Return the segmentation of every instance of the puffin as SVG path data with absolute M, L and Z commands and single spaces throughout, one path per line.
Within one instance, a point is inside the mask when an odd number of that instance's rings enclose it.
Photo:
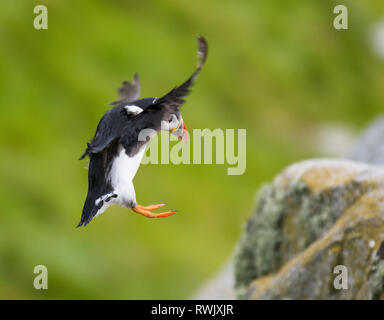
M 200 72 L 206 60 L 208 48 L 205 38 L 197 35 L 198 49 L 198 61 L 196 69 L 186 81 L 159 98 L 151 97 L 140 99 L 140 85 L 139 76 L 135 73 L 131 82 L 124 81 L 118 91 L 118 99 L 110 104 L 114 106 L 106 112 L 99 122 L 94 136 L 87 145 L 85 151 L 78 160 L 89 157 L 88 172 L 88 191 L 82 212 L 81 219 L 77 227 L 86 226 L 92 219 L 105 211 L 109 206 L 116 204 L 122 207 L 128 208 L 141 215 L 148 218 L 163 218 L 175 214 L 177 210 L 155 213 L 151 211 L 164 207 L 165 203 L 142 206 L 137 203 L 133 180 L 139 167 L 147 146 L 153 136 L 162 130 L 168 131 L 183 141 L 188 141 L 188 131 L 180 112 L 180 108 L 183 104 L 187 95 Z M 144 140 L 140 135 L 146 132 Z

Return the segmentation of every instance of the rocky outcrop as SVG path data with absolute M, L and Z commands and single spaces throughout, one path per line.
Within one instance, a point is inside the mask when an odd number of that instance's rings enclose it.
M 236 288 L 240 298 L 257 299 L 384 299 L 384 170 L 378 167 L 346 160 L 309 160 L 291 166 L 284 171 L 270 184 L 265 186 L 259 191 L 256 209 L 246 225 L 244 233 L 235 253 L 235 274 Z M 347 281 L 347 290 L 335 286 L 337 266 L 345 266 Z

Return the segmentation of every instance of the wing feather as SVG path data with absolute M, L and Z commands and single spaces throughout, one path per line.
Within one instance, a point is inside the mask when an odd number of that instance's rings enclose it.
M 116 105 L 124 103 L 126 104 L 133 101 L 137 100 L 139 97 L 141 88 L 139 78 L 137 73 L 135 73 L 132 82 L 126 81 L 122 82 L 123 86 L 118 89 L 118 100 L 115 101 L 110 103 L 110 105 Z
M 120 138 L 122 131 L 126 124 L 129 117 L 122 106 L 118 106 L 114 108 L 107 111 L 100 121 L 96 130 L 95 136 L 93 138 L 90 143 L 87 143 L 87 147 L 85 151 L 79 159 L 80 160 L 90 154 L 95 154 L 100 152 L 107 148 L 110 144 Z
M 142 129 L 151 129 L 159 132 L 161 129 L 161 121 L 168 119 L 171 114 L 177 112 L 180 106 L 185 102 L 184 98 L 189 94 L 191 86 L 192 86 L 200 72 L 206 60 L 208 49 L 207 41 L 201 36 L 197 36 L 198 44 L 198 62 L 196 70 L 193 73 L 184 83 L 176 87 L 149 106 L 142 112 L 136 116 L 128 123 L 127 123 L 123 134 L 121 140 L 129 155 L 135 154 L 148 141 L 138 141 L 138 137 Z

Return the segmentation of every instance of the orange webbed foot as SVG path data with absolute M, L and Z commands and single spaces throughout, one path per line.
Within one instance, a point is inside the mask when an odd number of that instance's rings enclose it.
M 166 204 L 162 203 L 164 204 L 160 204 L 145 206 L 138 205 L 131 209 L 133 210 L 133 211 L 142 215 L 149 218 L 160 218 L 167 217 L 176 213 L 177 212 L 176 210 L 159 213 L 153 213 L 149 211 L 151 211 L 162 207 Z
M 136 205 L 138 206 L 136 207 L 138 207 L 144 210 L 149 211 L 155 210 L 164 206 L 165 206 L 165 203 L 161 203 L 163 204 L 155 204 L 147 206 Z

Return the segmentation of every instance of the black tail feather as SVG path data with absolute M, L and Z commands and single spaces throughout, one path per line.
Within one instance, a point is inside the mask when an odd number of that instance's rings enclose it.
M 98 154 L 90 154 L 90 158 L 88 174 L 88 192 L 86 200 L 84 204 L 81 219 L 77 227 L 85 226 L 93 219 L 104 204 L 104 200 L 99 201 L 96 206 L 96 200 L 103 196 L 112 192 L 112 187 L 110 183 L 107 178 L 107 171 L 108 169 L 105 165 L 107 155 L 106 151 Z M 113 197 L 114 195 L 110 196 Z
M 87 198 L 83 208 L 81 219 L 77 227 L 83 226 L 85 227 L 94 217 L 97 213 L 97 212 L 103 205 L 103 201 L 100 201 L 100 202 L 97 206 L 95 205 L 96 197 L 91 197 L 87 196 Z

